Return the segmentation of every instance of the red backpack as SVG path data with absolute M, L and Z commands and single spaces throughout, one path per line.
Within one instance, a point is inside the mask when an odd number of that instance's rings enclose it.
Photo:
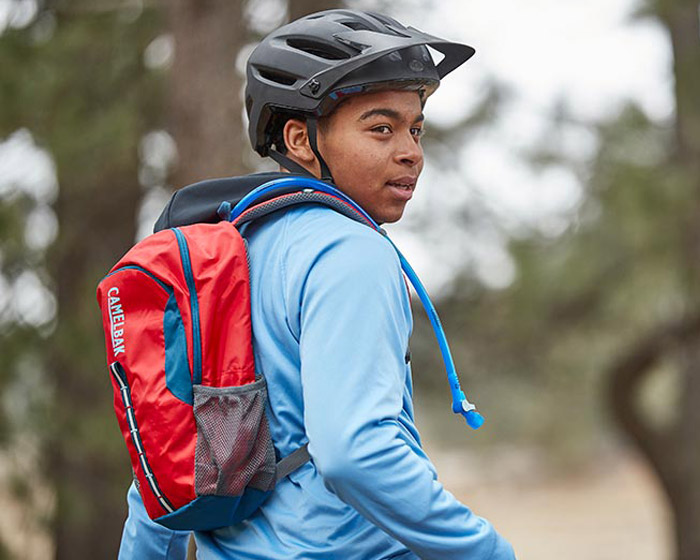
M 268 393 L 264 377 L 256 373 L 252 347 L 249 271 L 246 246 L 237 226 L 295 203 L 318 202 L 379 230 L 369 216 L 342 193 L 316 180 L 286 177 L 263 185 L 244 197 L 234 209 L 225 201 L 219 211 L 225 221 L 188 225 L 160 231 L 139 242 L 120 259 L 98 286 L 97 297 L 101 310 L 117 419 L 128 449 L 137 486 L 150 519 L 172 529 L 209 530 L 237 523 L 251 515 L 273 490 L 277 482 L 310 459 L 306 444 L 281 460 L 275 454 L 265 413 Z M 469 423 L 478 415 L 459 388 L 454 365 L 448 366 L 455 412 L 465 415 Z M 428 296 L 399 252 L 404 269 L 423 300 Z M 450 354 L 439 323 L 434 323 L 441 344 Z M 431 321 L 438 321 L 434 309 L 429 314 Z
M 264 377 L 256 378 L 252 347 L 249 283 L 245 243 L 230 221 L 216 224 L 199 224 L 163 231 L 148 237 L 131 249 L 99 284 L 97 295 L 102 310 L 108 361 L 115 392 L 115 412 L 130 455 L 134 474 L 149 517 L 170 528 L 205 530 L 232 524 L 252 513 L 273 488 L 280 473 L 264 413 L 267 397 Z

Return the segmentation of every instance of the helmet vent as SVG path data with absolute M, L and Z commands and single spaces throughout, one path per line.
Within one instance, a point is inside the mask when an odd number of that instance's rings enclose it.
M 321 58 L 329 60 L 341 60 L 350 58 L 350 55 L 342 50 L 328 45 L 324 43 L 311 40 L 304 38 L 288 38 L 286 42 L 291 47 Z
M 362 30 L 373 31 L 369 26 L 362 22 L 358 21 L 344 21 L 339 23 L 354 30 Z
M 278 70 L 272 70 L 261 67 L 256 67 L 259 74 L 263 79 L 279 84 L 288 86 L 293 84 L 297 81 L 297 77 L 290 74 L 283 73 Z

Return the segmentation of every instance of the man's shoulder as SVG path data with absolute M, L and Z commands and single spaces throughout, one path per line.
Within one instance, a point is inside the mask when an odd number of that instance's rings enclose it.
M 312 252 L 331 251 L 363 255 L 367 258 L 374 257 L 398 261 L 398 257 L 388 241 L 383 235 L 367 225 L 352 219 L 332 209 L 319 204 L 304 204 L 289 210 L 286 219 L 286 237 L 290 246 L 307 248 Z
M 389 240 L 369 226 L 354 220 L 326 206 L 316 203 L 302 203 L 265 216 L 246 226 L 244 236 L 249 240 L 252 259 L 264 259 L 271 266 L 281 265 L 296 277 L 306 277 L 313 270 L 325 269 L 325 275 L 333 271 L 354 276 L 361 274 L 391 278 L 400 272 L 400 261 Z
M 365 239 L 381 240 L 381 236 L 372 228 L 365 224 L 352 219 L 331 208 L 319 203 L 305 203 L 289 208 L 287 214 L 288 226 L 290 230 L 304 234 L 308 234 L 317 229 L 323 230 L 324 235 L 348 235 Z

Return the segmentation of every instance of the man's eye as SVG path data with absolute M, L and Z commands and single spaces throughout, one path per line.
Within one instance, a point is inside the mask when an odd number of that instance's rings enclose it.
M 380 125 L 375 127 L 371 130 L 378 132 L 382 134 L 387 134 L 391 133 L 391 128 L 387 125 Z
M 411 127 L 411 132 L 414 136 L 418 137 L 422 137 L 423 136 L 425 131 L 424 130 L 422 127 L 413 127 L 412 129 Z

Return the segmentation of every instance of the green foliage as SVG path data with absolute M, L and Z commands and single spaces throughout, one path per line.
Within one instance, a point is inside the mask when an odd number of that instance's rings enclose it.
M 0 312 L 0 394 L 15 395 L 26 371 L 37 371 L 48 392 L 34 400 L 23 417 L 47 445 L 45 472 L 56 485 L 58 517 L 63 526 L 56 534 L 87 535 L 94 540 L 103 539 L 103 525 L 118 530 L 121 510 L 101 518 L 97 508 L 104 504 L 121 505 L 128 472 L 125 454 L 110 407 L 111 396 L 94 293 L 95 284 L 133 239 L 135 211 L 140 195 L 137 146 L 144 133 L 164 126 L 164 74 L 144 67 L 143 50 L 162 30 L 160 7 L 134 12 L 132 2 L 106 4 L 82 1 L 45 3 L 27 28 L 6 30 L 0 37 L 0 139 L 24 127 L 54 158 L 61 190 L 55 208 L 61 229 L 47 255 L 29 251 L 24 240 L 25 219 L 34 202 L 22 195 L 0 199 L 0 274 L 10 281 L 26 270 L 49 272 L 59 303 L 59 323 L 51 336 Z M 669 123 L 652 121 L 633 104 L 609 122 L 576 124 L 563 106 L 554 114 L 552 127 L 526 158 L 538 170 L 561 164 L 577 173 L 586 193 L 567 230 L 556 239 L 535 233 L 510 243 L 519 272 L 515 283 L 501 292 L 487 292 L 465 273 L 439 307 L 466 390 L 487 417 L 487 424 L 470 439 L 479 445 L 497 441 L 534 442 L 574 460 L 596 449 L 601 433 L 609 429 L 602 403 L 603 373 L 617 352 L 649 327 L 681 312 L 688 306 L 687 231 L 695 216 L 693 184 L 673 159 L 673 128 Z M 431 419 L 448 439 L 464 441 L 466 427 L 451 414 L 443 370 L 427 321 L 417 312 L 412 348 L 419 406 L 441 401 Z M 486 91 L 478 108 L 454 127 L 430 130 L 433 146 L 459 145 L 491 122 L 510 93 L 497 84 Z M 571 126 L 583 127 L 597 139 L 598 148 L 592 160 L 573 158 L 561 151 L 560 132 Z M 0 409 L 0 445 L 9 445 L 18 432 L 5 403 Z M 677 397 L 672 380 L 650 387 L 670 404 Z M 451 151 L 443 148 L 430 155 L 443 167 L 456 163 Z M 679 366 L 668 360 L 659 369 L 660 374 L 672 376 Z M 651 12 L 672 2 L 649 2 Z M 28 486 L 19 478 L 16 489 L 27 492 Z
M 483 292 L 467 274 L 458 282 L 452 294 L 440 303 L 439 308 L 466 386 L 487 416 L 489 440 L 537 443 L 564 458 L 578 460 L 588 455 L 611 430 L 604 404 L 605 371 L 621 350 L 652 326 L 677 315 L 687 307 L 684 271 L 684 230 L 694 211 L 692 186 L 672 160 L 672 126 L 652 121 L 637 106 L 629 105 L 612 121 L 585 125 L 597 138 L 598 147 L 593 160 L 574 160 L 560 150 L 559 132 L 567 126 L 583 126 L 563 113 L 553 120 L 552 128 L 531 152 L 523 155 L 535 166 L 564 165 L 577 173 L 586 192 L 566 232 L 554 239 L 539 234 L 511 241 L 511 252 L 517 263 L 517 280 L 502 292 Z M 417 384 L 437 395 L 443 393 L 438 373 L 442 369 L 436 352 L 430 346 L 427 322 L 418 316 L 413 351 Z M 673 403 L 673 388 L 666 388 L 664 409 Z M 456 435 L 463 428 L 445 419 Z
M 81 12 L 45 11 L 29 29 L 7 31 L 0 39 L 0 65 L 9 69 L 0 85 L 0 135 L 5 135 L 22 126 L 29 128 L 42 144 L 48 145 L 59 166 L 70 163 L 72 167 L 93 174 L 105 171 L 98 166 L 105 160 L 115 160 L 116 165 L 131 157 L 134 149 L 134 139 L 145 126 L 159 124 L 162 117 L 161 79 L 143 67 L 143 50 L 156 35 L 160 25 L 158 12 L 146 11 L 134 22 L 119 16 L 119 12 Z M 32 33 L 37 27 L 46 28 L 42 33 Z
M 114 550 L 123 509 L 123 496 L 129 476 L 128 462 L 111 409 L 111 389 L 105 365 L 99 313 L 94 298 L 95 284 L 134 239 L 137 206 L 140 198 L 138 144 L 147 131 L 164 126 L 163 73 L 144 67 L 143 51 L 163 29 L 160 11 L 149 7 L 135 13 L 131 2 L 115 3 L 105 7 L 90 3 L 73 2 L 42 5 L 36 19 L 23 29 L 7 29 L 0 38 L 0 139 L 23 127 L 30 131 L 36 143 L 52 154 L 61 188 L 54 207 L 59 225 L 58 238 L 47 251 L 29 251 L 24 239 L 25 221 L 35 202 L 20 193 L 0 200 L 0 274 L 9 281 L 30 270 L 44 277 L 58 300 L 58 316 L 52 331 L 18 323 L 16 317 L 0 315 L 0 392 L 16 401 L 4 400 L 0 415 L 0 444 L 10 445 L 22 434 L 31 433 L 42 448 L 43 474 L 53 486 L 57 500 L 52 527 L 56 532 L 59 558 L 80 545 L 96 556 L 110 556 L 99 551 Z M 16 488 L 29 488 L 18 473 Z M 105 534 L 103 522 L 112 529 Z

